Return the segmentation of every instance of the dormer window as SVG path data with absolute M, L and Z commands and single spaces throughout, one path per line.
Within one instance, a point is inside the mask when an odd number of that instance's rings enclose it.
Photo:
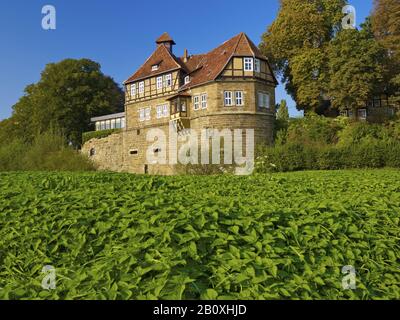
M 159 65 L 157 64 L 152 66 L 152 71 L 157 71 L 159 69 Z
M 186 76 L 184 79 L 184 83 L 185 85 L 189 83 L 190 81 L 190 76 Z

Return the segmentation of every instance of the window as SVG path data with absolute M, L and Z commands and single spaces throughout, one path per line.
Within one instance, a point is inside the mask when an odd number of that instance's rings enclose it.
M 259 92 L 258 95 L 258 104 L 259 108 L 270 108 L 270 95 L 267 93 Z
M 184 79 L 184 83 L 185 85 L 189 83 L 190 81 L 190 76 L 186 76 Z
M 115 129 L 116 127 L 116 121 L 117 120 L 113 119 L 111 121 L 111 129 Z
M 145 120 L 150 120 L 151 118 L 151 108 L 149 107 L 145 109 Z
M 121 118 L 121 128 L 125 128 L 125 121 L 126 123 L 125 117 L 123 118 Z
M 253 65 L 254 61 L 253 58 L 244 58 L 244 71 L 253 71 Z
M 135 98 L 136 96 L 136 84 L 131 84 L 131 89 L 130 87 L 131 91 L 131 98 Z
M 255 72 L 260 73 L 261 71 L 261 64 L 259 59 L 255 59 L 254 62 L 254 64 Z
M 157 71 L 159 69 L 159 65 L 153 65 L 152 67 L 152 71 Z
M 130 155 L 137 155 L 138 154 L 138 150 L 137 149 L 133 149 L 129 151 Z
M 241 91 L 236 91 L 235 94 L 235 104 L 238 106 L 243 106 L 243 92 Z
M 163 77 L 157 77 L 157 89 L 162 89 L 163 85 Z
M 96 152 L 95 148 L 91 148 L 89 154 L 90 158 L 91 157 L 95 156 Z
M 119 129 L 121 128 L 121 118 L 117 118 L 116 121 L 116 128 Z
M 111 128 L 111 122 L 112 121 L 108 120 L 106 122 L 106 130 L 112 129 Z
M 95 127 L 96 125 L 96 131 L 100 131 L 101 129 L 101 123 L 100 122 L 96 122 Z
M 162 117 L 162 107 L 164 106 L 157 106 L 156 109 L 156 115 L 157 119 L 163 118 Z
M 144 86 L 144 82 L 140 82 L 139 85 L 139 94 L 145 93 L 144 92 L 144 88 L 145 90 Z
M 224 94 L 224 102 L 225 106 L 232 106 L 233 103 L 232 98 L 232 92 L 230 91 L 225 91 Z
M 365 109 L 359 109 L 358 111 L 358 115 L 359 119 L 364 120 L 366 120 L 367 116 L 367 110 Z
M 165 87 L 171 87 L 172 85 L 172 76 L 173 75 L 169 74 L 165 76 Z
M 152 151 L 155 153 L 160 153 L 162 151 L 161 148 L 156 148 Z
M 181 106 L 180 111 L 185 112 L 186 112 L 186 103 L 184 100 L 182 103 L 181 101 Z
M 168 109 L 168 105 L 166 103 L 165 105 L 161 105 L 157 106 L 156 111 L 158 120 L 159 119 L 164 117 L 168 117 L 169 113 Z
M 202 94 L 201 97 L 201 107 L 202 109 L 206 109 L 207 107 L 207 94 Z
M 139 112 L 139 120 L 141 121 L 145 121 L 145 109 L 140 109 Z
M 200 97 L 198 96 L 194 96 L 194 110 L 199 110 L 200 106 Z
M 105 121 L 102 121 L 101 124 L 101 130 L 105 130 L 106 129 L 106 125 Z
M 169 107 L 167 104 L 163 106 L 163 108 L 162 113 L 164 117 L 168 117 L 169 113 Z

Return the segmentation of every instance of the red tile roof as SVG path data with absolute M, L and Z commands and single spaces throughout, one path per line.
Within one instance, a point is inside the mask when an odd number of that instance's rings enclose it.
M 124 82 L 129 83 L 143 79 L 170 71 L 183 68 L 179 63 L 178 63 L 176 59 L 171 53 L 164 45 L 160 45 L 155 51 L 145 62 L 129 79 Z M 159 67 L 156 71 L 152 71 L 152 67 L 157 64 Z
M 152 55 L 136 73 L 124 83 L 128 83 L 169 71 L 175 70 L 179 68 L 183 70 L 191 76 L 191 82 L 181 87 L 181 90 L 215 80 L 222 72 L 233 56 L 251 56 L 266 60 L 267 59 L 261 52 L 255 44 L 250 40 L 246 34 L 240 33 L 213 50 L 206 54 L 193 55 L 185 62 L 183 57 L 177 58 L 164 46 L 160 45 Z M 161 60 L 159 70 L 152 72 L 151 70 L 152 66 Z M 173 41 L 168 34 L 165 34 L 158 39 L 170 39 Z

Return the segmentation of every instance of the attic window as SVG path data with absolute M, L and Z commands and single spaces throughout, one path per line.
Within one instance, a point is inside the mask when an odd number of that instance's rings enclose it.
M 189 83 L 190 81 L 190 76 L 186 76 L 184 79 L 184 83 L 185 85 Z
M 152 66 L 152 71 L 157 71 L 159 69 L 159 65 L 157 64 Z

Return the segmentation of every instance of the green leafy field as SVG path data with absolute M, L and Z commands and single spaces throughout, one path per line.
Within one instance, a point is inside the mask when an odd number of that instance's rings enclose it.
M 153 177 L 103 173 L 0 173 L 0 299 L 281 299 L 361 299 L 400 298 L 400 171 L 390 170 L 365 171 L 310 172 L 239 177 L 229 176 L 201 177 Z M 353 265 L 357 272 L 357 290 L 343 290 L 341 268 L 346 265 Z M 53 292 L 42 289 L 42 269 L 46 264 L 56 267 L 57 287 Z

